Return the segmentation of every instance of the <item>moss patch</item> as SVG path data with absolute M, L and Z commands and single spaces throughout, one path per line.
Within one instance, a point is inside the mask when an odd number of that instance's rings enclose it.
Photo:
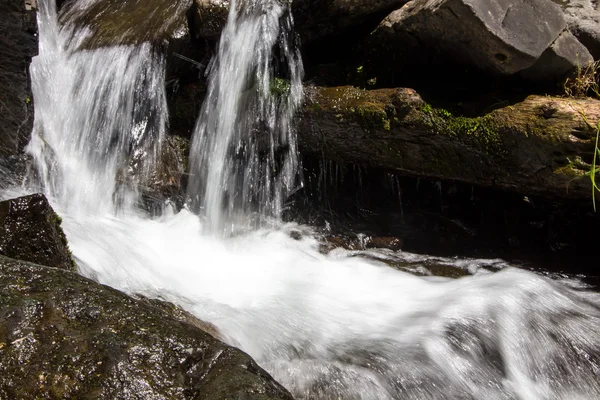
M 505 151 L 500 133 L 498 123 L 492 114 L 488 114 L 480 117 L 473 117 L 455 116 L 450 111 L 439 108 L 435 108 L 428 104 L 424 104 L 421 108 L 422 116 L 422 122 L 438 134 L 467 140 L 487 154 L 492 155 L 503 155 Z

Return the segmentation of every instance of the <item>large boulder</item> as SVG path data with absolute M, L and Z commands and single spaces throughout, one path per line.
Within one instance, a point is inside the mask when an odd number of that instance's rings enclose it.
M 585 46 L 579 42 L 577 38 L 569 31 L 565 30 L 540 57 L 532 67 L 522 71 L 522 76 L 533 81 L 551 81 L 564 76 L 575 71 L 579 68 L 584 70 L 595 61 Z
M 298 130 L 299 147 L 304 154 L 317 156 L 323 159 L 385 169 L 410 176 L 450 180 L 520 193 L 526 195 L 538 195 L 555 199 L 566 198 L 583 200 L 591 205 L 592 186 L 589 177 L 596 135 L 595 127 L 600 119 L 600 101 L 591 99 L 574 99 L 533 95 L 520 102 L 477 116 L 470 117 L 429 104 L 413 89 L 399 89 L 361 90 L 353 87 L 314 88 L 307 88 L 308 95 Z
M 291 400 L 292 396 L 263 370 L 246 354 L 219 341 L 192 324 L 175 317 L 164 307 L 157 307 L 145 300 L 137 300 L 108 287 L 98 284 L 71 272 L 13 260 L 0 256 L 0 399 L 79 398 L 138 400 L 147 399 L 206 399 Z
M 414 0 L 386 17 L 374 33 L 375 40 L 389 43 L 392 48 L 402 51 L 408 47 L 416 48 L 417 52 L 435 52 L 440 64 L 448 63 L 472 65 L 482 70 L 504 75 L 511 75 L 533 66 L 547 49 L 557 40 L 567 26 L 562 9 L 556 4 L 547 0 L 496 0 L 490 1 L 468 0 Z M 574 38 L 562 41 L 559 57 L 580 53 L 582 48 Z M 552 78 L 560 78 L 564 73 L 564 67 L 561 63 L 553 74 Z M 570 58 L 569 62 L 574 65 L 577 61 Z M 580 57 L 581 62 L 589 59 Z M 547 65 L 547 74 L 551 68 Z
M 0 113 L 0 157 L 17 154 L 26 144 L 32 128 L 33 120 L 32 97 L 28 77 L 28 69 L 31 58 L 37 54 L 37 41 L 36 34 L 37 30 L 35 10 L 31 1 L 0 0 L 0 59 Z
M 569 28 L 584 46 L 585 45 L 596 60 L 600 59 L 600 2 L 593 0 L 554 0 L 563 7 Z
M 53 210 L 45 196 L 41 194 L 36 194 L 0 202 L 0 255 L 17 259 L 69 270 L 75 270 L 75 265 L 70 252 L 65 235 L 61 227 L 61 219 Z

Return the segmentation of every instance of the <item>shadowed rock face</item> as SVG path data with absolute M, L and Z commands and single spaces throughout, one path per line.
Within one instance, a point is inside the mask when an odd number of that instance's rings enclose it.
M 37 47 L 35 11 L 26 9 L 24 1 L 12 0 L 0 0 L 0 54 L 0 157 L 17 154 L 26 144 L 32 127 L 33 117 L 32 102 L 28 77 L 28 68 L 31 58 L 37 54 Z
M 292 12 L 294 17 L 296 29 L 304 42 L 309 42 L 338 32 L 353 25 L 360 24 L 381 13 L 389 12 L 406 4 L 409 0 L 293 0 L 292 5 Z M 195 21 L 197 36 L 212 39 L 217 39 L 226 21 L 230 0 L 195 0 Z
M 61 227 L 61 219 L 53 210 L 44 195 L 40 194 L 27 196 L 0 202 L 0 255 L 53 267 L 69 270 L 75 270 L 75 265 L 72 259 L 65 235 Z
M 116 399 L 229 399 L 292 400 L 291 395 L 277 383 L 246 354 L 215 339 L 195 326 L 175 319 L 162 307 L 156 307 L 146 301 L 133 299 L 117 291 L 66 271 L 13 260 L 0 256 L 0 399 L 48 398 L 53 399 L 73 398 Z

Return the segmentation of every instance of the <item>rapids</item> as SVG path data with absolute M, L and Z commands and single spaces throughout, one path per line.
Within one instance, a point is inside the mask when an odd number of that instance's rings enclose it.
M 143 179 L 156 161 L 155 156 L 166 129 L 167 117 L 164 89 L 164 58 L 148 44 L 78 51 L 78 42 L 87 32 L 59 25 L 52 1 L 40 1 L 40 53 L 31 66 L 35 106 L 35 126 L 28 150 L 34 157 L 39 183 L 1 193 L 2 197 L 43 189 L 60 216 L 81 274 L 125 292 L 170 300 L 216 326 L 225 341 L 246 351 L 292 393 L 301 399 L 600 399 L 600 297 L 576 280 L 556 280 L 516 268 L 501 261 L 451 258 L 434 260 L 469 272 L 469 276 L 458 279 L 416 275 L 389 267 L 387 263 L 403 263 L 422 273 L 433 257 L 390 251 L 361 252 L 338 249 L 325 254 L 320 251 L 319 235 L 310 227 L 280 221 L 281 201 L 300 184 L 292 116 L 301 99 L 301 62 L 290 40 L 292 21 L 286 2 L 253 0 L 246 9 L 233 3 L 219 52 L 210 69 L 210 92 L 200 114 L 193 146 L 189 207 L 177 212 L 167 204 L 161 216 L 150 216 L 138 207 L 134 179 Z M 282 49 L 289 87 L 283 94 L 270 91 L 275 77 L 271 51 L 276 46 Z M 261 148 L 255 136 L 258 126 L 265 127 L 270 140 Z

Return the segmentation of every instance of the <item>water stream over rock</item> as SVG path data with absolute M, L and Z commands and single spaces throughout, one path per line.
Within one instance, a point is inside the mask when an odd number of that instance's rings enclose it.
M 31 66 L 36 109 L 35 126 L 29 150 L 34 157 L 42 187 L 59 214 L 81 273 L 117 289 L 172 301 L 216 326 L 224 339 L 248 353 L 299 399 L 595 399 L 600 397 L 600 297 L 577 281 L 552 279 L 515 268 L 499 260 L 439 259 L 391 250 L 353 251 L 338 249 L 325 254 L 320 251 L 321 243 L 311 227 L 282 222 L 277 218 L 286 197 L 297 184 L 298 164 L 291 118 L 301 99 L 301 62 L 290 40 L 291 19 L 286 2 L 251 0 L 231 10 L 218 53 L 211 68 L 209 96 L 200 113 L 193 148 L 190 207 L 177 212 L 166 208 L 162 216 L 152 218 L 138 208 L 134 179 L 139 179 L 151 165 L 165 130 L 164 59 L 151 45 L 123 46 L 79 51 L 75 42 L 86 34 L 58 26 L 52 2 L 40 2 L 40 53 Z M 417 273 L 429 270 L 431 262 L 466 271 L 467 276 L 457 279 L 418 275 L 389 267 L 391 263 Z M 275 47 L 282 54 L 279 73 L 289 81 L 282 90 L 272 87 L 276 81 L 271 53 Z

